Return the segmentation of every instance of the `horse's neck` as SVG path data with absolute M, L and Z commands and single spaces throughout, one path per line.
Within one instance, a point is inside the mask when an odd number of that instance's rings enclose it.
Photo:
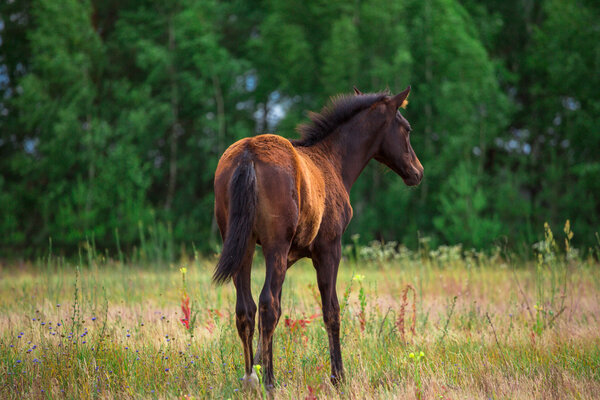
M 322 142 L 314 145 L 320 147 L 319 151 L 326 156 L 338 171 L 341 177 L 348 194 L 352 186 L 368 163 L 374 156 L 376 151 L 376 146 L 374 135 L 370 132 L 362 132 L 358 129 L 353 129 L 347 125 L 328 137 Z

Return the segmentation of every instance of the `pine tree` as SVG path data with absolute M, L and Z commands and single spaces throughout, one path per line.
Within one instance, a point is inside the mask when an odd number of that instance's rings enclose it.
M 49 236 L 59 246 L 72 247 L 84 239 L 96 240 L 105 245 L 112 243 L 115 228 L 127 233 L 144 211 L 147 182 L 143 172 L 143 167 L 132 148 L 113 131 L 97 106 L 101 99 L 103 87 L 103 72 L 106 65 L 105 48 L 92 24 L 92 10 L 89 3 L 73 0 L 57 3 L 50 0 L 36 0 L 32 7 L 34 26 L 29 35 L 32 56 L 29 73 L 20 80 L 22 94 L 14 99 L 22 127 L 26 130 L 25 151 L 13 159 L 15 170 L 22 178 L 19 196 L 23 203 L 20 228 L 26 232 L 28 245 L 46 244 Z

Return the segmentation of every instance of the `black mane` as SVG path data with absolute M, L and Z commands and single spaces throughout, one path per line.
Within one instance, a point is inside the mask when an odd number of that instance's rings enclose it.
M 319 142 L 331 134 L 340 125 L 347 121 L 357 113 L 369 107 L 375 103 L 382 100 L 387 97 L 387 93 L 375 93 L 371 94 L 351 95 L 340 95 L 331 98 L 330 102 L 319 113 L 309 112 L 310 122 L 298 125 L 297 130 L 301 135 L 300 139 L 290 140 L 294 146 L 311 146 Z

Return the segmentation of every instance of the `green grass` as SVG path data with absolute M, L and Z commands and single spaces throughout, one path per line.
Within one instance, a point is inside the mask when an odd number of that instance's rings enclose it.
M 288 271 L 283 293 L 283 315 L 274 337 L 275 397 L 288 399 L 311 398 L 311 393 L 318 398 L 390 398 L 454 399 L 465 398 L 597 398 L 600 394 L 600 269 L 597 261 L 556 253 L 541 263 L 512 263 L 505 258 L 463 251 L 456 247 L 411 253 L 405 250 L 398 253 L 373 246 L 361 250 L 360 262 L 343 260 L 338 279 L 338 292 L 342 306 L 342 348 L 347 380 L 338 390 L 331 385 L 327 338 L 320 315 L 304 327 L 287 328 L 285 318 L 295 320 L 321 313 L 315 274 L 309 261 L 301 261 Z M 243 392 L 240 379 L 243 375 L 242 349 L 235 327 L 234 307 L 235 295 L 231 284 L 216 288 L 209 280 L 216 260 L 183 260 L 175 265 L 123 265 L 116 260 L 88 260 L 82 268 L 56 260 L 35 264 L 3 266 L 0 272 L 0 398 L 208 398 L 260 398 L 260 393 Z M 197 319 L 193 332 L 187 331 L 181 322 L 182 277 L 178 267 L 187 266 L 186 285 Z M 403 293 L 408 283 L 416 288 L 415 333 L 410 332 L 412 321 L 412 295 L 402 311 Z M 257 299 L 265 270 L 257 257 L 253 272 L 253 294 Z M 404 333 L 399 330 L 399 319 L 403 319 Z

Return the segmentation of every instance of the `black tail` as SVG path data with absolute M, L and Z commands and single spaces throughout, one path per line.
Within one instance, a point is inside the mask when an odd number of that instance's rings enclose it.
M 229 202 L 229 212 L 227 228 L 222 252 L 213 276 L 213 281 L 218 284 L 223 284 L 233 277 L 241 265 L 249 244 L 254 222 L 257 201 L 256 188 L 256 175 L 253 163 L 244 155 L 242 160 L 231 178 L 229 190 L 230 201 Z

